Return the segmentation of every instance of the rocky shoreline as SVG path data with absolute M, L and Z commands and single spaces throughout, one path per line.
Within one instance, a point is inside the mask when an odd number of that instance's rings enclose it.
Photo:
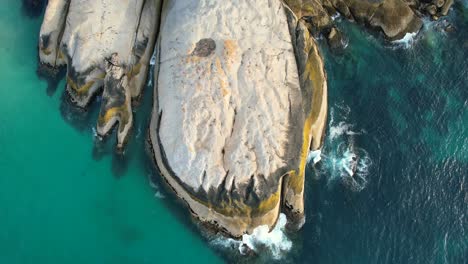
M 425 15 L 435 20 L 447 13 L 454 0 L 417 1 L 413 0 L 346 0 L 204 1 L 138 0 L 131 3 L 122 0 L 88 1 L 88 6 L 74 0 L 49 0 L 40 33 L 39 52 L 41 74 L 55 74 L 61 66 L 67 68 L 67 92 L 78 107 L 86 108 L 94 95 L 102 93 L 102 102 L 97 124 L 97 134 L 104 137 L 116 126 L 119 150 L 123 149 L 133 124 L 132 107 L 140 97 L 147 78 L 151 56 L 156 49 L 153 108 L 149 130 L 149 139 L 154 160 L 161 174 L 179 197 L 186 202 L 192 214 L 202 222 L 227 235 L 238 238 L 262 225 L 273 228 L 281 211 L 287 215 L 290 228 L 299 229 L 304 222 L 304 187 L 307 153 L 321 148 L 327 122 L 327 77 L 316 39 L 320 35 L 324 35 L 331 49 L 342 49 L 346 44 L 345 38 L 335 25 L 333 17 L 338 13 L 347 19 L 377 30 L 390 40 L 401 39 L 407 34 L 418 32 L 422 25 L 421 17 Z
M 346 44 L 344 37 L 334 23 L 334 16 L 339 14 L 350 21 L 358 23 L 382 33 L 388 40 L 392 41 L 404 38 L 407 33 L 417 33 L 422 26 L 422 17 L 428 16 L 435 20 L 442 16 L 446 16 L 454 0 L 285 0 L 285 3 L 290 6 L 297 16 L 305 20 L 310 32 L 316 37 L 324 35 L 332 49 L 336 49 L 343 48 Z

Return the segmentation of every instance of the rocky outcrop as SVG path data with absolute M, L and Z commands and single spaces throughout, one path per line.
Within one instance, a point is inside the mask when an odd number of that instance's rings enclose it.
M 40 33 L 39 53 L 41 68 L 49 73 L 55 73 L 59 67 L 67 67 L 67 92 L 77 106 L 85 108 L 96 94 L 102 94 L 101 108 L 97 122 L 97 133 L 103 137 L 117 124 L 118 147 L 123 148 L 133 123 L 132 106 L 139 98 L 146 80 L 150 58 L 154 51 L 156 55 L 155 62 L 154 102 L 149 131 L 149 137 L 155 161 L 162 175 L 179 196 L 185 201 L 194 216 L 233 237 L 240 237 L 261 225 L 273 228 L 281 211 L 288 215 L 290 226 L 297 228 L 304 222 L 304 188 L 306 159 L 309 151 L 320 149 L 324 137 L 327 115 L 327 85 L 325 67 L 313 36 L 324 34 L 332 48 L 337 49 L 346 45 L 343 36 L 334 23 L 332 16 L 338 12 L 346 18 L 379 30 L 389 39 L 401 38 L 408 33 L 418 31 L 421 26 L 420 15 L 429 14 L 435 19 L 447 13 L 453 0 L 428 0 L 424 2 L 413 0 L 241 0 L 232 1 L 212 0 L 166 0 L 162 6 L 162 0 L 101 0 L 49 0 Z
M 41 67 L 51 74 L 61 67 L 67 67 L 67 92 L 77 106 L 85 108 L 95 94 L 102 93 L 102 100 L 97 125 L 97 133 L 104 137 L 118 122 L 118 146 L 123 147 L 132 124 L 132 102 L 140 96 L 156 37 L 160 38 L 156 48 L 154 106 L 150 129 L 150 137 L 157 165 L 165 179 L 188 204 L 193 214 L 204 222 L 213 224 L 230 236 L 239 237 L 261 225 L 273 226 L 282 210 L 300 227 L 304 217 L 303 191 L 306 157 L 310 147 L 317 150 L 321 145 L 326 119 L 327 106 L 326 78 L 317 46 L 303 22 L 279 0 L 204 1 L 165 1 L 161 14 L 161 1 L 151 0 L 124 1 L 120 0 L 91 1 L 69 0 L 49 0 L 40 33 L 39 54 Z
M 161 27 L 157 49 L 155 98 L 150 130 L 150 136 L 157 164 L 162 174 L 180 197 L 186 201 L 194 215 L 204 222 L 210 223 L 236 238 L 260 225 L 274 226 L 281 210 L 286 212 L 300 225 L 304 214 L 303 197 L 304 173 L 306 158 L 312 140 L 312 148 L 320 148 L 326 116 L 326 85 L 323 64 L 316 45 L 303 24 L 298 24 L 293 14 L 285 9 L 281 1 L 194 1 L 165 1 L 162 11 Z
M 338 13 L 350 20 L 376 29 L 382 32 L 387 39 L 394 40 L 403 38 L 407 34 L 419 31 L 422 25 L 422 21 L 420 17 L 424 14 L 430 16 L 434 19 L 446 15 L 454 0 L 413 0 L 412 0 L 284 0 L 296 15 L 306 21 L 309 29 L 314 35 L 323 34 L 328 40 L 332 48 L 337 48 L 342 47 L 345 43 L 341 34 L 337 29 L 331 17 Z
M 132 100 L 138 99 L 146 80 L 148 64 L 153 50 L 159 18 L 160 0 L 137 0 L 133 1 L 115 0 L 93 1 L 67 0 L 49 0 L 40 33 L 39 54 L 42 67 L 54 69 L 66 65 L 67 69 L 67 91 L 73 101 L 80 107 L 86 107 L 94 95 L 102 92 L 102 102 L 97 127 L 98 134 L 104 137 L 118 122 L 118 147 L 123 147 L 133 122 L 132 111 Z
M 453 3 L 453 0 L 428 0 L 424 1 L 421 1 L 417 6 L 417 7 L 420 12 L 430 16 L 433 20 L 438 20 L 441 16 L 445 16 L 447 15 L 449 10 Z

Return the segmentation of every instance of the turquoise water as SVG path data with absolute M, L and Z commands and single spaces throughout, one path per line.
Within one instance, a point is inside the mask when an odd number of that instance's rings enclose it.
M 222 261 L 206 245 L 200 236 L 192 230 L 170 209 L 164 200 L 155 196 L 155 189 L 149 185 L 149 170 L 143 149 L 146 119 L 138 118 L 137 127 L 141 127 L 140 140 L 133 140 L 125 168 L 117 167 L 112 154 L 93 155 L 93 118 L 82 118 L 80 124 L 71 125 L 77 118 L 71 120 L 64 118 L 62 101 L 63 81 L 52 96 L 47 95 L 47 83 L 38 79 L 36 75 L 37 57 L 37 40 L 41 19 L 32 19 L 24 17 L 21 12 L 21 0 L 2 0 L 0 7 L 0 76 L 2 83 L 0 90 L 0 140 L 0 264 L 28 263 L 169 263 L 175 260 L 181 262 L 217 263 Z M 95 112 L 86 114 L 93 116 Z
M 330 120 L 321 163 L 308 167 L 306 186 L 306 223 L 300 233 L 286 234 L 292 245 L 290 251 L 282 253 L 281 263 L 468 263 L 468 181 L 468 39 L 468 7 L 458 2 L 448 19 L 456 28 L 455 32 L 445 33 L 440 29 L 443 22 L 433 23 L 426 22 L 424 30 L 410 46 L 390 44 L 359 26 L 343 21 L 338 24 L 349 39 L 349 47 L 340 54 L 331 53 L 321 40 L 329 82 Z M 76 111 L 63 96 L 63 80 L 55 91 L 36 76 L 37 56 L 36 46 L 41 19 L 25 17 L 21 10 L 21 1 L 4 0 L 0 6 L 0 77 L 2 81 L 0 115 L 0 263 L 219 263 L 224 261 L 251 262 L 273 261 L 267 247 L 261 257 L 245 257 L 237 253 L 237 245 L 222 240 L 223 247 L 204 238 L 191 222 L 189 214 L 160 181 L 145 151 L 145 141 L 148 119 L 141 114 L 151 109 L 151 89 L 146 89 L 145 99 L 137 110 L 135 130 L 124 157 L 114 154 L 112 136 L 104 143 L 96 143 L 93 133 L 99 103 L 95 103 L 88 112 Z M 359 156 L 358 172 L 351 178 L 344 168 L 352 155 Z M 150 177 L 157 183 L 150 185 Z

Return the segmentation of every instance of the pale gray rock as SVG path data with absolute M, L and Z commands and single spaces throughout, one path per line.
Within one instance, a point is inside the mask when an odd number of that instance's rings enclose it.
M 67 64 L 67 90 L 71 98 L 79 107 L 86 107 L 92 96 L 103 90 L 103 101 L 96 131 L 102 136 L 106 135 L 114 125 L 118 124 L 118 146 L 122 148 L 133 122 L 131 101 L 138 98 L 145 83 L 147 74 L 147 69 L 154 45 L 159 18 L 160 0 L 104 0 L 100 1 L 82 0 L 49 0 L 40 33 L 39 54 L 41 63 L 50 67 L 58 67 Z
M 300 226 L 304 219 L 304 175 L 307 152 L 320 148 L 326 122 L 327 102 L 326 76 L 317 45 L 302 22 L 279 0 L 187 0 L 183 1 L 167 0 L 161 8 L 161 0 L 101 0 L 49 0 L 40 35 L 39 54 L 42 66 L 53 68 L 67 66 L 67 91 L 77 106 L 86 107 L 95 94 L 102 92 L 102 99 L 97 128 L 98 135 L 104 136 L 118 123 L 118 147 L 124 146 L 133 122 L 132 103 L 140 97 L 150 62 L 155 65 L 154 102 L 149 134 L 155 160 L 162 175 L 179 196 L 186 201 L 192 213 L 200 220 L 231 236 L 240 237 L 260 226 L 274 227 L 281 211 Z M 151 59 L 157 37 L 155 58 Z
M 293 175 L 303 176 L 301 169 L 303 146 L 308 150 L 312 133 L 304 135 L 306 118 L 303 100 L 312 101 L 311 92 L 304 100 L 293 43 L 288 26 L 288 19 L 281 0 L 263 0 L 255 1 L 187 0 L 187 1 L 164 1 L 159 39 L 157 47 L 155 99 L 150 130 L 150 136 L 157 164 L 163 175 L 179 196 L 187 202 L 193 214 L 203 221 L 211 223 L 233 236 L 239 237 L 245 233 L 250 233 L 256 226 L 263 225 L 274 226 L 281 208 L 283 178 Z M 290 206 L 299 213 L 303 213 L 303 189 Z

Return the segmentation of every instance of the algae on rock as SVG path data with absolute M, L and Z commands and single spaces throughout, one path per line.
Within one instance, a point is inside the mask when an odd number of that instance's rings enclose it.
M 453 0 L 434 0 L 429 3 L 415 0 L 241 0 L 232 1 L 212 0 L 159 0 L 102 0 L 49 0 L 40 33 L 39 55 L 42 68 L 54 70 L 63 66 L 67 67 L 67 91 L 73 101 L 80 107 L 86 107 L 93 96 L 102 91 L 102 102 L 97 124 L 97 133 L 103 137 L 118 123 L 118 148 L 124 146 L 133 122 L 132 105 L 140 96 L 147 77 L 151 55 L 156 53 L 154 91 L 149 136 L 155 161 L 162 175 L 181 199 L 185 200 L 194 216 L 233 237 L 240 237 L 262 225 L 273 228 L 281 211 L 287 214 L 290 225 L 298 229 L 304 221 L 304 188 L 307 153 L 320 149 L 322 144 L 327 120 L 327 77 L 315 37 L 323 33 L 332 48 L 345 47 L 343 37 L 331 17 L 338 12 L 348 19 L 378 29 L 389 39 L 397 39 L 418 31 L 422 24 L 420 16 L 429 13 L 434 19 L 447 14 Z
M 160 0 L 137 0 L 133 1 L 115 0 L 94 1 L 78 0 L 49 0 L 40 33 L 39 50 L 40 61 L 43 67 L 54 69 L 66 65 L 67 69 L 67 91 L 71 98 L 79 107 L 86 107 L 93 96 L 102 91 L 103 98 L 97 126 L 97 133 L 102 136 L 106 135 L 114 125 L 118 124 L 118 147 L 123 147 L 133 122 L 132 109 L 132 100 L 138 99 L 145 84 L 149 63 L 153 50 L 159 20 Z

